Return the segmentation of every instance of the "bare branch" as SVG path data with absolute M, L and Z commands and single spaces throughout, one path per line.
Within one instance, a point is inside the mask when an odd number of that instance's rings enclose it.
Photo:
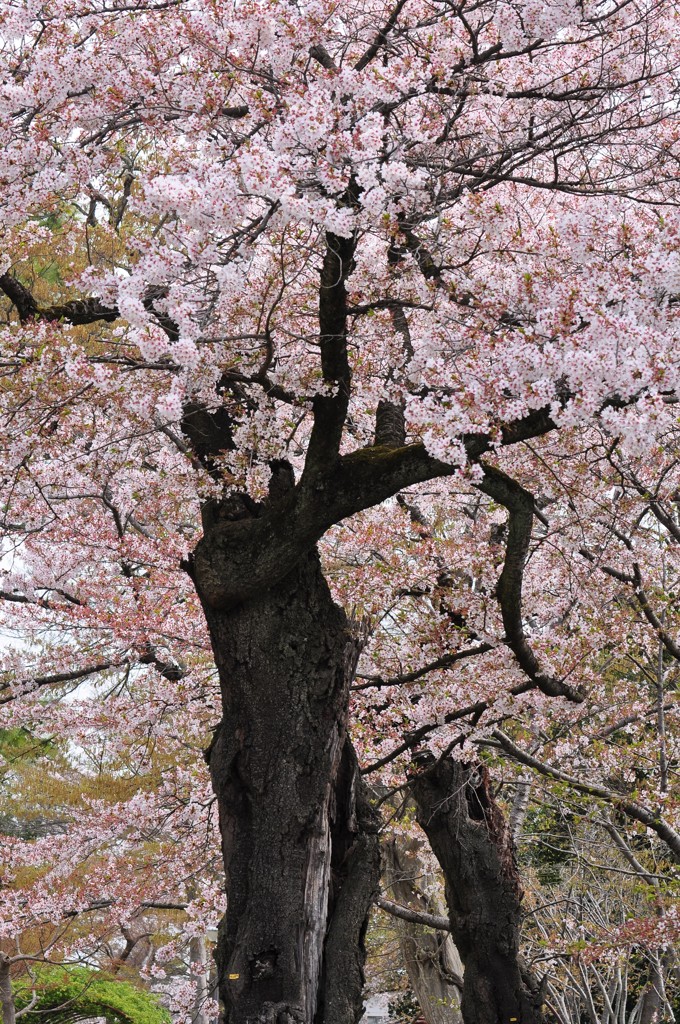
M 389 34 L 396 24 L 399 15 L 406 4 L 407 0 L 398 0 L 398 1 L 384 26 L 378 32 L 373 43 L 369 47 L 355 65 L 354 70 L 358 72 L 364 69 L 372 60 L 386 42 Z
M 376 898 L 376 905 L 391 915 L 411 923 L 423 925 L 441 931 L 451 932 L 451 927 L 448 918 L 420 911 L 415 911 L 394 902 L 384 897 L 380 896 Z
M 680 861 L 680 834 L 661 818 L 659 813 L 644 805 L 628 799 L 623 795 L 598 784 L 586 782 L 542 762 L 521 748 L 499 729 L 495 729 L 493 735 L 505 752 L 519 762 L 533 769 L 544 776 L 567 784 L 577 791 L 603 800 L 621 811 L 634 820 L 653 830 L 672 852 L 676 858 Z
M 446 654 L 418 669 L 386 679 L 380 676 L 356 676 L 367 681 L 353 686 L 352 690 L 356 691 L 374 688 L 382 688 L 401 685 L 407 683 L 414 682 L 433 671 L 447 668 L 459 661 L 478 655 L 483 654 L 493 649 L 493 645 L 485 642 L 475 647 L 452 653 Z
M 504 565 L 496 587 L 496 595 L 500 606 L 507 642 L 521 668 L 542 692 L 553 697 L 560 696 L 577 703 L 583 701 L 583 695 L 558 678 L 541 671 L 538 661 L 527 641 L 524 631 L 522 613 L 522 591 L 524 570 L 530 545 L 535 503 L 533 496 L 520 485 L 500 470 L 484 464 L 484 480 L 478 485 L 480 489 L 508 510 L 508 532 Z
M 52 674 L 16 683 L 6 682 L 0 684 L 0 694 L 6 694 L 0 697 L 0 705 L 8 703 L 27 692 L 33 692 L 44 687 L 77 681 L 102 672 L 125 665 L 126 661 L 106 661 L 70 671 Z M 12 691 L 15 685 L 20 692 L 10 692 L 8 695 L 6 691 Z

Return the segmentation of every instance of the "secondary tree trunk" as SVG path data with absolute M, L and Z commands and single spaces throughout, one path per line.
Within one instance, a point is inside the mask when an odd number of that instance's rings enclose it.
M 519 954 L 519 933 L 522 896 L 512 842 L 501 813 L 490 792 L 486 770 L 480 765 L 469 766 L 449 758 L 439 760 L 419 758 L 420 773 L 414 778 L 412 787 L 418 810 L 417 817 L 443 870 L 452 934 L 465 967 L 461 1008 L 465 1024 L 544 1024 L 538 987 L 529 973 L 522 967 Z
M 395 918 L 393 923 L 398 934 L 404 964 L 413 990 L 427 1024 L 462 1024 L 460 1005 L 462 988 L 463 965 L 450 933 Z M 402 837 L 388 841 L 384 848 L 385 882 L 397 903 L 412 910 L 443 916 L 444 911 L 437 896 L 433 878 L 422 855 L 423 840 Z
M 344 613 L 333 601 L 322 574 L 317 553 L 312 550 L 280 583 L 224 612 L 204 605 L 221 684 L 223 717 L 207 755 L 218 803 L 229 907 L 217 938 L 218 983 L 228 1024 L 290 1024 L 353 1024 L 360 1017 L 366 920 L 380 879 L 377 825 L 362 789 L 355 757 L 346 733 L 349 686 L 358 654 Z
M 672 975 L 673 971 L 672 953 L 657 951 L 650 955 L 650 976 L 641 996 L 639 1024 L 654 1024 L 658 1021 L 662 1020 L 666 1004 L 666 987 L 663 975 Z
M 2 1015 L 2 1024 L 15 1024 L 16 1016 L 15 1005 L 11 985 L 10 973 L 11 959 L 7 954 L 0 952 L 0 1012 Z
M 209 995 L 208 961 L 205 937 L 202 935 L 191 937 L 189 945 L 189 951 L 191 967 L 191 977 L 196 986 L 192 1019 L 192 1024 L 208 1024 L 208 1016 L 206 1012 L 206 1005 Z

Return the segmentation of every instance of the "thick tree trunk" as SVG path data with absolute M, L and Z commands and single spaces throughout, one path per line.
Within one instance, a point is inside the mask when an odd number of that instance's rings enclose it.
M 419 760 L 420 773 L 413 780 L 413 791 L 418 811 L 417 817 L 443 870 L 453 938 L 465 966 L 463 993 L 461 1008 L 465 1024 L 544 1024 L 538 988 L 527 971 L 522 968 L 519 955 L 519 937 L 521 892 L 512 843 L 501 813 L 490 792 L 485 769 L 481 765 L 472 766 L 447 758 L 437 762 L 432 757 Z
M 204 605 L 222 688 L 223 717 L 207 756 L 218 802 L 229 907 L 219 932 L 216 956 L 220 991 L 228 1024 L 251 1022 L 353 1024 L 360 1016 L 366 919 L 380 880 L 377 830 L 370 807 L 361 791 L 355 756 L 346 734 L 349 685 L 358 653 L 343 612 L 334 603 L 322 574 L 317 553 L 312 550 L 281 582 L 225 612 Z

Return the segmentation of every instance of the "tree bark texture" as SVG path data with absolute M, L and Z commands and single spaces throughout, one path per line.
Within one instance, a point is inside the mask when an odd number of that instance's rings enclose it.
M 209 995 L 208 960 L 207 956 L 206 943 L 204 935 L 191 937 L 189 945 L 189 951 L 191 967 L 191 979 L 196 985 L 192 1018 L 192 1024 L 208 1024 L 208 1016 L 206 1012 L 206 1005 Z
M 465 1024 L 545 1024 L 538 987 L 520 961 L 519 940 L 522 895 L 512 842 L 501 812 L 490 791 L 486 770 L 480 765 L 467 765 L 449 758 L 438 761 L 429 756 L 418 760 L 419 774 L 414 778 L 412 788 L 417 807 L 417 819 L 427 836 L 443 871 L 452 935 L 465 967 L 461 1008 Z
M 361 1014 L 365 926 L 378 885 L 380 868 L 376 820 L 361 787 L 355 756 L 346 733 L 349 687 L 358 651 L 343 611 L 333 603 L 315 549 L 301 557 L 293 571 L 264 591 L 225 611 L 203 602 L 221 683 L 223 718 L 207 754 L 218 803 L 229 907 L 219 932 L 216 956 L 220 991 L 228 1024 L 262 1021 L 268 1024 L 353 1024 Z
M 10 974 L 11 960 L 7 954 L 0 952 L 0 1011 L 2 1015 L 2 1024 L 15 1024 L 16 1018 L 16 1013 L 14 1000 L 12 991 Z
M 409 980 L 427 1024 L 461 1024 L 462 1019 L 460 1006 L 463 983 L 463 965 L 450 933 L 441 931 L 395 918 L 394 924 L 399 936 L 400 948 Z M 443 915 L 443 909 L 434 891 L 435 881 L 430 875 L 421 853 L 424 842 L 411 838 L 391 839 L 384 848 L 385 882 L 397 903 L 411 909 L 439 916 Z
M 522 832 L 528 809 L 531 795 L 532 782 L 530 777 L 519 779 L 515 786 L 515 792 L 510 812 L 508 826 L 513 843 L 517 844 Z
M 650 965 L 649 978 L 640 999 L 640 1005 L 639 1024 L 654 1024 L 662 1019 L 667 1005 L 666 994 L 667 989 L 664 977 L 672 978 L 674 973 L 673 966 L 673 953 L 668 951 L 656 951 L 650 958 Z

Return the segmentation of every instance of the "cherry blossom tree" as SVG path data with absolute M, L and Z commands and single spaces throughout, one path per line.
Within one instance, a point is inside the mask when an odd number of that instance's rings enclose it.
M 677 133 L 678 37 L 674 4 L 404 0 L 369 3 L 52 0 L 2 4 L 2 229 L 3 603 L 7 636 L 2 695 L 9 727 L 58 733 L 78 749 L 91 749 L 104 718 L 114 758 L 136 745 L 143 766 L 154 744 L 207 745 L 206 756 L 218 811 L 228 903 L 216 948 L 226 1020 L 351 1022 L 360 1014 L 366 919 L 379 882 L 378 819 L 361 774 L 385 768 L 388 785 L 420 743 L 440 756 L 420 792 L 486 741 L 525 767 L 613 804 L 679 855 L 677 812 L 668 796 L 672 755 L 665 696 L 678 654 L 673 606 L 666 599 L 673 566 L 678 311 Z M 61 920 L 67 888 L 82 911 L 89 893 L 55 883 L 101 851 L 97 890 L 122 912 L 141 899 L 119 863 L 170 803 L 189 839 L 192 812 L 209 803 L 207 772 L 193 761 L 157 787 L 126 793 L 84 844 L 96 807 L 83 808 L 84 827 L 49 843 L 56 862 L 43 891 Z M 624 678 L 621 716 L 643 729 L 651 707 L 662 752 L 644 795 L 619 793 L 631 780 L 580 778 L 560 765 L 565 734 L 621 728 L 609 715 L 623 657 L 656 667 L 650 694 L 635 702 Z M 506 1014 L 542 1013 L 513 956 L 500 969 Z M 152 880 L 150 902 L 168 899 L 166 869 Z M 505 725 L 520 718 L 537 749 Z M 80 684 L 69 703 L 43 697 Z

